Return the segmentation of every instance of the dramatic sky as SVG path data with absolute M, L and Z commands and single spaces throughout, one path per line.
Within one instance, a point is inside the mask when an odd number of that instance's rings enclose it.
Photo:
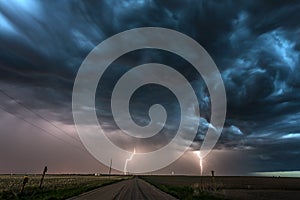
M 72 88 L 78 70 L 83 60 L 94 47 L 107 38 L 119 32 L 138 27 L 162 27 L 177 30 L 189 36 L 201 44 L 211 56 L 220 70 L 225 86 L 227 97 L 227 113 L 225 125 L 221 136 L 214 150 L 204 161 L 204 173 L 208 174 L 213 168 L 218 174 L 248 174 L 252 172 L 273 171 L 300 171 L 300 22 L 300 1 L 216 1 L 188 0 L 184 1 L 134 0 L 70 1 L 1 0 L 0 6 L 0 173 L 32 173 L 41 171 L 44 165 L 48 165 L 49 171 L 54 173 L 82 173 L 107 172 L 107 168 L 97 161 L 84 149 L 75 130 L 72 114 Z M 161 134 L 151 140 L 132 140 L 122 137 L 111 115 L 110 97 L 117 80 L 127 71 L 138 65 L 153 62 L 161 63 L 171 66 L 185 76 L 197 94 L 201 116 L 184 116 L 199 118 L 200 126 L 191 150 L 173 164 L 156 173 L 170 173 L 197 174 L 199 170 L 197 157 L 191 152 L 198 148 L 209 125 L 210 113 L 209 95 L 202 79 L 188 62 L 174 54 L 159 50 L 149 49 L 127 53 L 116 60 L 105 73 L 101 80 L 105 89 L 97 91 L 96 104 L 99 120 L 105 125 L 110 138 L 124 149 L 130 149 L 134 144 L 143 151 L 155 150 L 169 141 L 178 127 L 179 113 L 178 103 L 174 95 L 165 88 L 155 85 L 147 85 L 134 92 L 130 106 L 133 118 L 137 124 L 146 125 L 149 120 L 148 113 L 149 106 L 158 103 L 164 105 L 168 113 L 167 122 Z

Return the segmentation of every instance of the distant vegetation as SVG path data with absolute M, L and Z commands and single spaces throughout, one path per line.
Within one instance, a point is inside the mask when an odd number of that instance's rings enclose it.
M 75 196 L 98 187 L 116 182 L 128 178 L 123 176 L 115 176 L 107 177 L 109 176 L 75 175 L 46 175 L 43 184 L 43 186 L 40 190 L 39 187 L 41 176 L 36 175 L 28 175 L 29 179 L 28 183 L 25 186 L 23 193 L 20 192 L 23 181 L 23 176 L 19 175 L 0 175 L 0 199 L 6 200 L 10 199 L 12 200 L 16 199 L 21 200 L 25 199 L 36 200 L 56 200 L 65 199 L 70 197 Z

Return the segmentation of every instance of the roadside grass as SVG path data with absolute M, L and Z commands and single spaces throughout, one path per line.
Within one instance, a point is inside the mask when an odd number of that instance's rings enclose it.
M 177 186 L 159 183 L 159 182 L 151 180 L 151 177 L 139 177 L 141 178 L 149 183 L 162 191 L 171 195 L 172 196 L 181 200 L 227 200 L 227 198 L 219 196 L 220 195 L 213 194 L 209 192 L 205 192 L 200 190 L 197 188 L 190 186 Z
M 130 177 L 113 176 L 107 177 L 109 176 L 75 175 L 46 175 L 43 183 L 43 187 L 39 190 L 40 176 L 29 175 L 29 181 L 26 185 L 23 193 L 20 193 L 20 189 L 23 181 L 23 176 L 19 175 L 15 175 L 11 176 L 7 175 L 0 175 L 0 199 L 7 200 L 7 199 L 16 200 L 59 200 L 69 198 L 97 188 L 106 185 L 114 183 L 128 178 Z

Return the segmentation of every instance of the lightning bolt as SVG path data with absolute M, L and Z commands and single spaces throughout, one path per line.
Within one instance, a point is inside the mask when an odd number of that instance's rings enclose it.
M 132 160 L 134 155 L 135 155 L 136 151 L 135 152 L 135 147 L 134 150 L 130 157 L 127 159 L 126 159 L 124 167 L 124 172 L 123 170 L 124 174 L 125 176 L 127 173 L 127 166 L 128 162 Z
M 202 158 L 200 150 L 198 151 L 193 152 L 198 156 L 199 160 L 200 174 L 202 177 L 203 171 L 203 158 Z

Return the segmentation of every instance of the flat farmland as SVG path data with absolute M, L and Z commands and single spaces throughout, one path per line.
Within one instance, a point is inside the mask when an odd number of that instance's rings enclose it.
M 40 179 L 41 181 L 41 175 L 28 175 L 29 179 L 27 184 L 25 185 L 24 190 L 22 194 L 20 192 L 22 186 L 24 175 L 0 175 L 0 199 L 51 199 L 65 199 L 82 193 L 96 188 L 116 182 L 122 180 L 129 178 L 125 176 L 104 176 L 82 175 L 46 175 L 43 183 L 43 187 L 39 190 Z
M 46 175 L 42 189 L 39 189 L 41 175 L 28 175 L 29 180 L 24 189 L 24 193 L 19 193 L 23 182 L 23 175 L 0 175 L 0 199 L 42 199 L 46 200 L 65 199 L 72 197 L 72 199 L 114 199 L 117 197 L 123 199 L 135 199 L 142 196 L 145 199 L 158 199 L 154 196 L 167 196 L 159 191 L 160 190 L 173 196 L 167 198 L 188 199 L 217 200 L 246 200 L 250 199 L 261 200 L 283 200 L 287 199 L 292 200 L 299 200 L 300 194 L 300 178 L 260 177 L 225 177 L 220 176 L 210 177 L 206 176 L 202 177 L 198 176 L 163 176 L 159 175 L 139 176 L 109 176 L 75 175 Z M 126 179 L 131 179 L 118 183 L 114 183 Z M 145 181 L 151 184 L 144 183 Z
M 211 199 L 215 197 L 219 199 L 249 199 L 264 200 L 275 199 L 282 200 L 286 199 L 293 200 L 300 200 L 300 179 L 298 178 L 263 177 L 225 177 L 219 176 L 211 177 L 189 176 L 142 176 L 141 178 L 145 180 L 166 192 L 180 199 L 200 199 L 202 195 L 205 197 L 201 199 Z

